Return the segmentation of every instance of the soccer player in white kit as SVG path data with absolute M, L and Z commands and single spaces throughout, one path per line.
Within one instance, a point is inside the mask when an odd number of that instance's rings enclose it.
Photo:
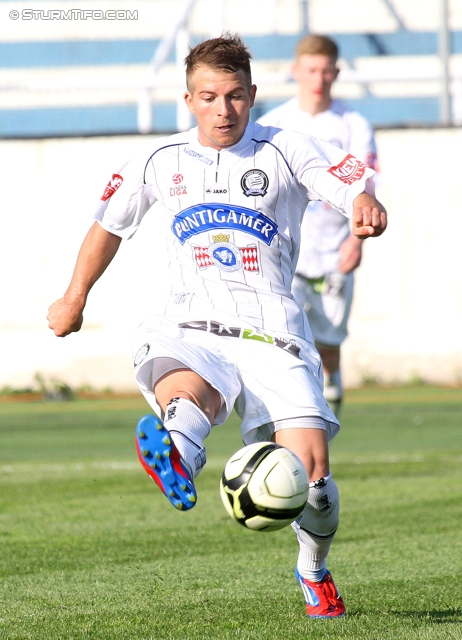
M 300 255 L 291 291 L 299 303 L 306 311 L 315 342 L 322 359 L 325 379 L 324 395 L 338 417 L 343 395 L 340 348 L 347 335 L 347 326 L 353 298 L 354 272 L 361 262 L 363 241 L 351 233 L 349 220 L 336 209 L 326 203 L 318 201 L 309 204 L 302 223 Z M 376 147 L 373 130 L 365 118 L 331 97 L 332 86 L 339 73 L 337 63 L 339 52 L 336 43 L 326 36 L 311 34 L 298 41 L 292 73 L 298 85 L 297 96 L 263 115 L 257 122 L 265 126 L 271 126 L 298 131 L 324 139 L 354 156 L 372 168 L 376 167 Z
M 360 237 L 379 235 L 386 229 L 386 212 L 374 196 L 374 172 L 358 160 L 323 141 L 248 122 L 257 87 L 251 83 L 250 55 L 239 37 L 228 34 L 199 44 L 186 57 L 186 102 L 198 125 L 188 132 L 149 141 L 136 157 L 113 173 L 95 215 L 96 220 L 82 244 L 70 284 L 63 297 L 49 307 L 48 324 L 58 337 L 80 330 L 87 294 L 114 257 L 122 239 L 130 239 L 155 201 L 170 224 L 166 237 L 153 238 L 153 252 L 158 241 L 167 241 L 170 294 L 163 313 L 142 323 L 134 343 L 135 375 L 140 388 L 157 415 L 143 416 L 136 429 L 137 451 L 143 467 L 175 507 L 186 510 L 196 505 L 195 478 L 206 462 L 204 442 L 213 425 L 223 424 L 234 407 L 242 420 L 241 432 L 244 443 L 271 440 L 294 451 L 305 464 L 311 481 L 307 506 L 293 525 L 299 542 L 296 576 L 305 595 L 307 615 L 332 618 L 344 614 L 344 604 L 326 567 L 326 558 L 338 524 L 338 489 L 330 474 L 328 440 L 336 434 L 340 425 L 322 395 L 322 369 L 305 314 L 290 293 L 299 248 L 301 219 L 309 199 L 325 199 L 353 218 L 353 232 Z

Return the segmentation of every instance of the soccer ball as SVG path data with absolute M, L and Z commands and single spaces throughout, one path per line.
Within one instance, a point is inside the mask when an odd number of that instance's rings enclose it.
M 307 472 L 298 457 L 287 449 L 272 442 L 262 442 L 243 447 L 229 459 L 224 469 L 220 483 L 220 494 L 226 510 L 230 516 L 243 526 L 255 531 L 273 531 L 283 528 L 295 520 L 304 508 L 308 497 L 309 483 Z

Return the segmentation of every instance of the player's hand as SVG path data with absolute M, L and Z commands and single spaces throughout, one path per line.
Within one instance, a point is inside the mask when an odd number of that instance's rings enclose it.
M 64 337 L 70 334 L 70 333 L 79 331 L 83 322 L 83 310 L 80 304 L 68 302 L 63 297 L 52 304 L 49 308 L 47 318 L 49 328 L 53 330 L 56 336 L 60 337 Z
M 387 226 L 387 212 L 381 203 L 372 196 L 363 193 L 356 197 L 354 204 L 352 232 L 358 238 L 362 239 L 379 236 L 384 232 Z
M 360 265 L 362 257 L 362 240 L 351 233 L 342 243 L 339 248 L 339 258 L 338 269 L 340 273 L 345 274 L 349 273 L 355 269 Z

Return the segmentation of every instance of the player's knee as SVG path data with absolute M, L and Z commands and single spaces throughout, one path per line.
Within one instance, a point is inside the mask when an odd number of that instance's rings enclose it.
M 325 538 L 334 535 L 339 523 L 339 492 L 337 486 L 330 475 L 314 482 L 310 483 L 308 499 L 306 506 L 297 520 L 299 526 L 313 535 L 321 538 Z

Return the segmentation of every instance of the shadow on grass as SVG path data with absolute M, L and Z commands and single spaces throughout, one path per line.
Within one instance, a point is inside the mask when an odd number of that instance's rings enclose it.
M 462 609 L 448 609 L 446 610 L 432 610 L 418 611 L 414 610 L 408 611 L 391 611 L 390 613 L 402 618 L 416 618 L 420 620 L 425 619 L 437 624 L 458 623 L 462 623 Z

